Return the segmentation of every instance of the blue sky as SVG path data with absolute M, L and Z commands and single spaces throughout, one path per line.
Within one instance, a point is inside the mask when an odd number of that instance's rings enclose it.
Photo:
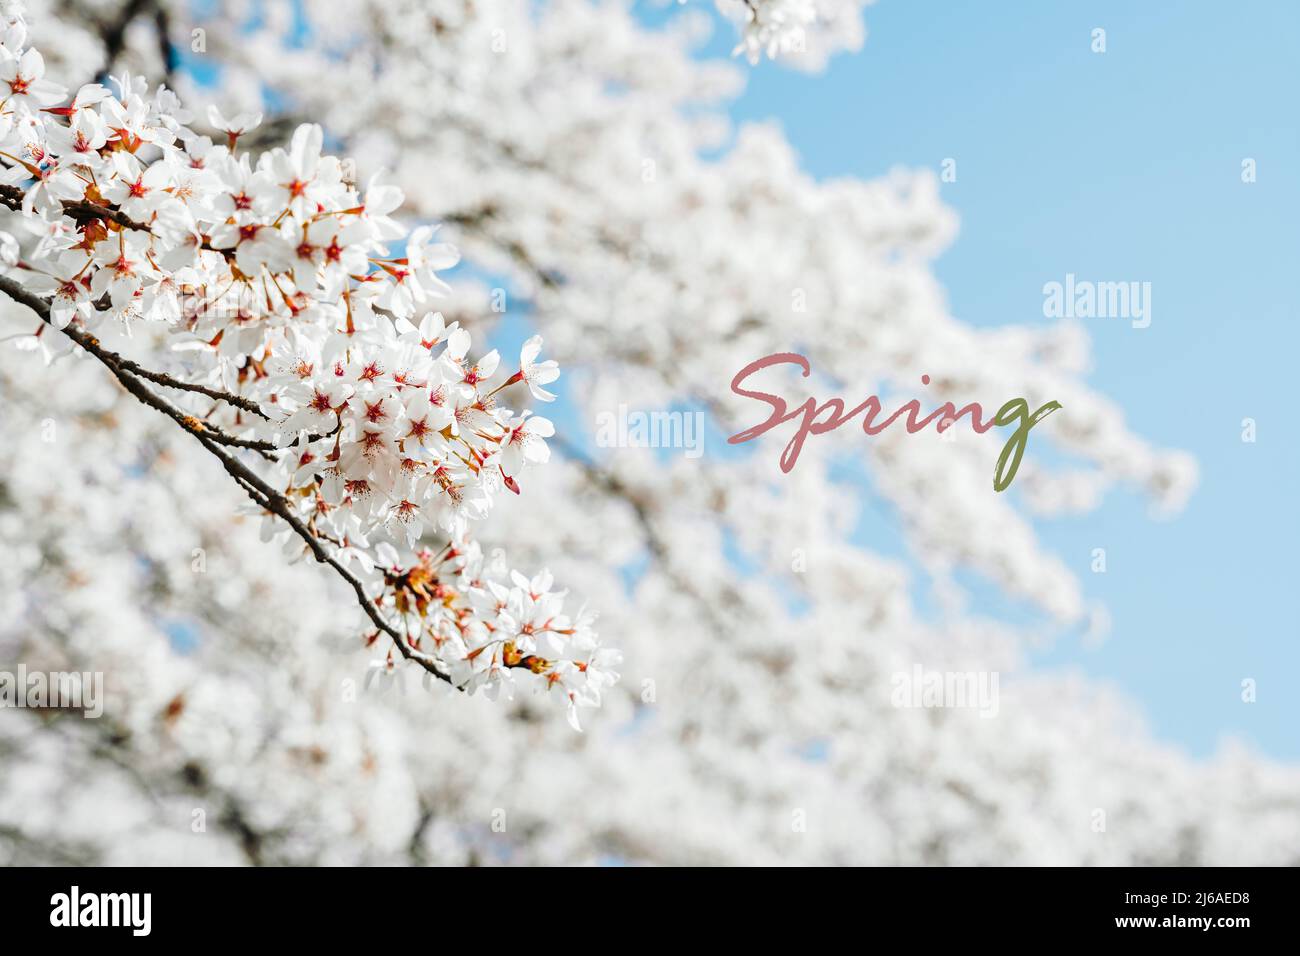
M 737 121 L 777 120 L 813 176 L 876 176 L 898 165 L 936 169 L 947 156 L 957 160 L 957 182 L 943 185 L 944 200 L 961 216 L 960 236 L 935 265 L 955 316 L 977 325 L 1044 322 L 1042 284 L 1065 277 L 1152 282 L 1152 324 L 1141 331 L 1120 320 L 1092 320 L 1093 384 L 1121 405 L 1135 430 L 1158 444 L 1190 451 L 1200 462 L 1201 482 L 1187 509 L 1173 520 L 1152 520 L 1137 494 L 1114 491 L 1098 514 L 1038 523 L 1046 544 L 1078 571 L 1088 598 L 1106 602 L 1114 619 L 1111 635 L 1100 647 L 1086 647 L 1079 635 L 1063 634 L 1034 657 L 1042 667 L 1071 667 L 1112 682 L 1141 702 L 1158 737 L 1207 755 L 1228 734 L 1280 758 L 1300 758 L 1300 650 L 1293 542 L 1300 536 L 1300 507 L 1291 491 L 1299 462 L 1288 398 L 1290 355 L 1297 345 L 1295 288 L 1300 249 L 1300 150 L 1295 99 L 1300 77 L 1293 39 L 1300 33 L 1300 3 L 1071 3 L 959 4 L 925 0 L 883 0 L 867 11 L 869 37 L 862 53 L 837 57 L 824 74 L 806 75 L 762 63 L 730 112 Z M 724 25 L 701 55 L 726 55 L 734 40 Z M 1107 548 L 1107 574 L 1090 574 L 1092 548 Z M 1241 442 L 1241 419 L 1258 422 L 1257 443 Z M 1257 703 L 1241 702 L 1241 679 L 1257 681 Z M 1241 183 L 1241 161 L 1256 159 L 1257 183 Z M 1106 53 L 1091 51 L 1091 32 L 1106 29 Z M 665 13 L 644 3 L 645 19 L 658 23 Z

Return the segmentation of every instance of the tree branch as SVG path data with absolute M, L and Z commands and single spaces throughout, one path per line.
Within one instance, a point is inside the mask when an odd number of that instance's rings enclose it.
M 92 219 L 102 219 L 132 230 L 150 232 L 150 226 L 132 219 L 123 212 L 84 200 L 62 200 L 64 213 L 81 225 Z M 0 203 L 15 211 L 21 210 L 25 192 L 18 186 L 4 184 L 0 186 Z
M 166 415 L 197 439 L 223 466 L 258 505 L 281 518 L 305 543 L 317 561 L 330 566 L 351 586 L 362 608 L 375 626 L 390 638 L 404 658 L 420 665 L 425 671 L 448 683 L 453 682 L 434 659 L 409 646 L 404 636 L 385 620 L 366 593 L 364 585 L 349 569 L 329 553 L 317 537 L 295 513 L 285 496 L 268 485 L 241 461 L 220 447 L 220 443 L 233 444 L 237 447 L 256 447 L 244 440 L 231 437 L 213 429 L 152 393 L 139 378 L 126 368 L 119 356 L 101 347 L 95 337 L 70 324 L 61 331 L 110 370 L 126 390 L 143 403 Z M 46 323 L 51 324 L 49 304 L 8 277 L 0 276 L 0 290 L 17 302 L 28 307 Z
M 233 393 L 179 380 L 167 374 L 150 370 L 127 358 L 117 355 L 116 358 L 124 369 L 136 376 L 166 387 L 193 392 L 226 403 L 255 415 L 267 421 L 271 421 L 252 400 Z

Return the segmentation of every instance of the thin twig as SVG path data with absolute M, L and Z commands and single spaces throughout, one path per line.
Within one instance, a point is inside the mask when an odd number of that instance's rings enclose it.
M 165 373 L 158 372 L 144 368 L 134 361 L 118 355 L 117 358 L 123 368 L 137 376 L 166 387 L 194 392 L 216 400 L 225 402 L 268 421 L 272 421 L 254 401 L 243 396 L 217 389 L 179 380 Z
M 325 549 L 319 540 L 293 511 L 285 497 L 270 487 L 254 472 L 233 456 L 211 443 L 206 436 L 196 435 L 205 448 L 220 460 L 227 473 L 238 482 L 258 505 L 282 518 L 307 545 L 316 560 L 333 568 L 353 589 L 361 606 L 373 623 L 393 640 L 404 657 L 417 663 L 434 676 L 450 683 L 451 677 L 435 666 L 432 660 L 410 648 L 403 636 L 384 620 L 365 591 L 363 583 Z

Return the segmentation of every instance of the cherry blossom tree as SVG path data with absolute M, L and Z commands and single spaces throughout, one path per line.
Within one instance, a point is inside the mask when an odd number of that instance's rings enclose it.
M 238 141 L 260 122 L 260 115 L 226 120 L 215 106 L 207 114 L 225 144 L 192 133 L 174 93 L 125 74 L 115 80 L 116 94 L 94 82 L 71 95 L 50 81 L 21 15 L 12 14 L 0 42 L 0 81 L 9 87 L 1 117 L 6 178 L 3 199 L 41 239 L 19 257 L 0 290 L 37 314 L 33 337 L 62 333 L 62 339 L 41 349 L 51 363 L 74 346 L 99 361 L 134 398 L 167 416 L 198 440 L 265 515 L 265 538 L 280 539 L 289 556 L 310 555 L 346 580 L 371 624 L 405 659 L 464 691 L 511 689 L 515 670 L 534 675 L 566 701 L 575 727 L 578 704 L 597 704 L 618 655 L 598 649 L 590 611 L 567 617 L 550 573 L 495 582 L 466 531 L 485 516 L 501 487 L 519 494 L 524 467 L 548 460 L 549 420 L 505 408 L 509 388 L 552 401 L 543 386 L 560 375 L 555 361 L 539 362 L 540 336 L 528 340 L 513 374 L 494 382 L 501 358 L 495 350 L 471 360 L 469 333 L 431 308 L 449 289 L 436 272 L 456 264 L 459 255 L 426 225 L 407 232 L 390 217 L 403 195 L 374 174 L 361 189 L 350 166 L 322 153 L 323 129 L 301 124 L 288 145 L 251 160 Z M 420 544 L 426 524 L 447 538 L 437 550 Z M 239 453 L 257 452 L 273 466 L 260 474 Z M 191 409 L 163 396 L 158 387 L 193 396 Z M 133 336 L 134 327 L 158 322 L 157 334 Z M 400 239 L 404 248 L 394 257 L 387 246 Z
M 662 30 L 647 30 L 618 3 L 331 2 L 228 4 L 200 19 L 185 3 L 31 3 L 30 32 L 63 85 L 51 104 L 30 103 L 7 198 L 5 320 L 17 351 L 0 361 L 5 657 L 106 673 L 109 703 L 98 720 L 1 713 L 0 845 L 10 858 L 99 862 L 1292 863 L 1300 856 L 1298 773 L 1237 749 L 1198 763 L 1154 741 L 1126 702 L 1086 681 L 1028 671 L 1022 658 L 1031 634 L 973 610 L 957 573 L 972 569 L 1034 606 L 1057 628 L 1102 627 L 1070 568 L 1035 537 L 1032 516 L 1101 508 L 1108 488 L 1131 484 L 1175 512 L 1195 486 L 1195 463 L 1132 433 L 1114 404 L 1085 383 L 1089 341 L 1078 325 L 977 329 L 949 314 L 929 261 L 952 239 L 955 222 L 927 171 L 818 183 L 774 127 L 729 128 L 719 110 L 742 82 L 748 56 L 814 69 L 863 38 L 860 3 L 752 2 L 735 11 L 741 55 L 727 64 L 694 58 L 706 11 L 690 4 Z M 797 348 L 815 374 L 780 383 L 792 401 L 847 389 L 1059 400 L 1048 437 L 1077 464 L 1050 468 L 1027 456 L 1013 497 L 987 488 L 999 442 L 954 427 L 950 438 L 845 430 L 810 440 L 790 475 L 767 443 L 724 453 L 724 437 L 753 422 L 751 405 L 728 392 L 735 371 L 762 354 Z M 622 405 L 708 415 L 708 449 L 699 459 L 592 442 L 592 422 Z M 996 720 L 959 710 L 898 708 L 892 676 L 924 666 L 1004 675 Z M 925 578 L 857 532 L 865 472 Z M 563 362 L 562 401 L 578 429 L 515 410 L 525 397 L 544 401 L 554 369 L 539 363 L 536 336 Z M 599 610 L 624 663 L 596 646 L 588 612 L 554 607 L 546 568 Z M 524 328 L 520 363 L 467 356 L 503 317 Z M 578 734 L 538 703 L 601 700 Z M 57 171 L 79 148 L 105 185 L 90 191 Z M 112 146 L 122 129 L 160 158 L 137 163 Z M 455 689 L 508 690 L 516 675 L 543 688 L 508 700 Z M 909 596 L 927 586 L 940 606 L 924 613 Z

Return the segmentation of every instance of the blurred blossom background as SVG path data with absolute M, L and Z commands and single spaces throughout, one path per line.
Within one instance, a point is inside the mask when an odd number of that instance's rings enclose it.
M 102 718 L 0 709 L 0 859 L 7 863 L 378 864 L 1300 864 L 1300 704 L 1292 548 L 1300 522 L 1289 484 L 1298 467 L 1284 392 L 1293 345 L 1300 151 L 1294 116 L 1296 8 L 1280 3 L 1148 5 L 755 0 L 782 30 L 761 32 L 741 4 L 373 0 L 215 2 L 42 0 L 27 4 L 33 41 L 66 87 L 129 70 L 177 89 L 194 112 L 264 110 L 257 146 L 278 146 L 309 120 L 366 176 L 386 167 L 405 193 L 404 221 L 437 223 L 464 254 L 442 312 L 510 355 L 536 331 L 560 364 L 557 453 L 517 498 L 506 495 L 478 537 L 522 567 L 548 567 L 575 598 L 599 608 L 604 642 L 623 650 L 622 680 L 578 733 L 535 697 L 496 702 L 423 686 L 415 673 L 374 681 L 359 611 L 343 583 L 262 543 L 242 494 L 190 438 L 121 391 L 97 365 L 0 347 L 0 667 L 104 672 L 107 698 Z M 1034 430 L 1012 488 L 995 496 L 990 479 L 1007 430 L 866 437 L 854 426 L 810 439 L 791 474 L 776 466 L 790 427 L 737 447 L 725 439 L 768 411 L 729 392 L 732 376 L 755 358 L 788 350 L 809 356 L 812 377 L 766 378 L 786 396 L 1000 403 L 1016 395 L 1064 406 Z M 1045 317 L 1043 287 L 1070 274 L 1087 281 L 1151 283 L 1150 320 Z M 917 668 L 999 676 L 996 717 L 971 708 L 896 706 L 896 676 Z M 625 409 L 703 414 L 703 454 L 598 441 L 597 421 Z M 0 336 L 30 332 L 31 314 L 5 303 Z

